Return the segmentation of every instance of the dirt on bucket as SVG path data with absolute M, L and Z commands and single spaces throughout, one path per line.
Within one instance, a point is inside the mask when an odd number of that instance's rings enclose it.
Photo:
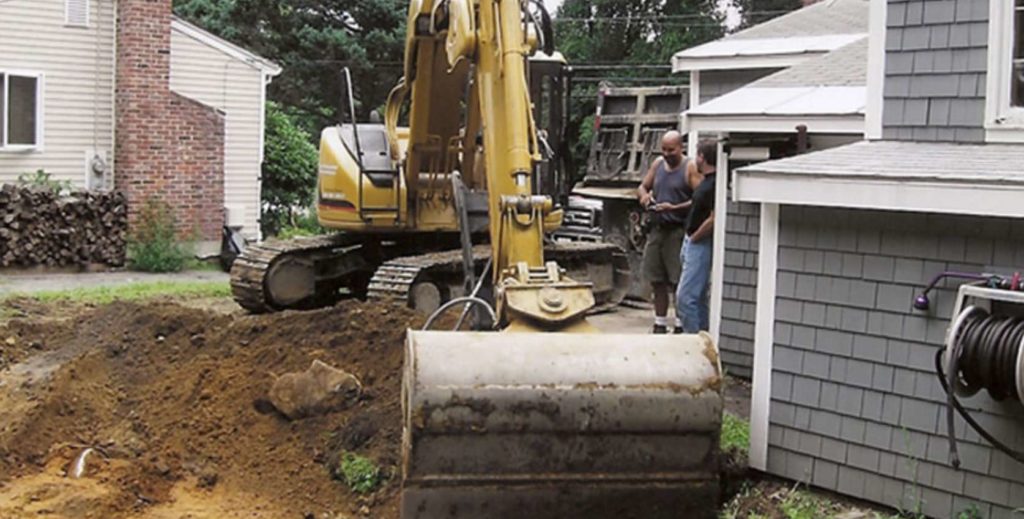
M 170 303 L 111 303 L 63 321 L 38 321 L 34 314 L 0 325 L 0 342 L 12 338 L 6 367 L 0 367 L 0 517 L 161 518 L 288 518 L 397 517 L 400 434 L 400 382 L 405 330 L 422 324 L 421 318 L 403 307 L 345 301 L 335 308 L 257 316 L 220 314 Z M 307 369 L 315 359 L 357 375 L 364 388 L 356 405 L 325 415 L 289 421 L 268 407 L 264 400 L 276 376 Z M 384 471 L 385 484 L 369 494 L 356 494 L 331 474 L 343 452 L 353 452 L 374 461 Z

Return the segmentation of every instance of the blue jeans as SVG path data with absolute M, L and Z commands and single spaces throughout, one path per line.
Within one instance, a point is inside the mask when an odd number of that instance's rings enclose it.
M 676 294 L 677 317 L 682 324 L 683 332 L 689 334 L 696 333 L 701 330 L 707 331 L 709 327 L 709 309 L 708 304 L 709 288 L 712 260 L 713 241 L 709 236 L 697 242 L 692 242 L 688 236 L 684 240 L 681 252 L 683 263 L 683 270 Z

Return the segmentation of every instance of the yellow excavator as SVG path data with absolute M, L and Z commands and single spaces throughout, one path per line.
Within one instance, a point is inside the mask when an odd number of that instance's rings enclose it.
M 349 123 L 325 128 L 321 134 L 317 211 L 322 227 L 341 232 L 327 236 L 283 241 L 273 240 L 250 246 L 232 261 L 232 290 L 238 304 L 255 313 L 328 306 L 347 294 L 374 299 L 397 299 L 427 314 L 452 298 L 471 292 L 474 278 L 486 268 L 490 249 L 477 243 L 487 242 L 489 211 L 484 170 L 481 111 L 468 107 L 481 103 L 472 60 L 464 59 L 449 69 L 443 57 L 443 45 L 425 54 L 414 38 L 407 51 L 417 57 L 406 65 L 405 80 L 390 94 L 385 122 Z M 534 193 L 549 195 L 557 207 L 566 202 L 571 188 L 565 127 L 570 83 L 569 67 L 559 53 L 550 50 L 530 57 L 527 74 L 533 107 L 522 107 L 535 119 L 536 135 L 530 144 L 541 157 L 530 172 Z M 628 259 L 622 250 L 608 243 L 556 240 L 547 235 L 546 253 L 570 273 L 593 283 L 597 310 L 616 306 L 627 295 L 630 278 Z M 439 2 L 430 19 L 410 20 L 424 30 L 447 23 L 445 6 Z M 347 112 L 355 113 L 351 81 L 346 69 Z M 552 213 L 545 231 L 556 228 L 557 212 Z M 492 287 L 484 282 L 483 293 L 490 294 Z M 409 119 L 399 126 L 400 115 Z
M 601 288 L 590 281 L 600 250 L 545 247 L 547 233 L 561 225 L 562 211 L 542 188 L 537 166 L 545 160 L 545 138 L 530 91 L 531 58 L 541 49 L 553 57 L 550 20 L 537 0 L 410 0 L 403 78 L 390 94 L 382 123 L 346 124 L 323 131 L 318 193 L 321 224 L 352 232 L 297 248 L 293 245 L 267 246 L 239 257 L 233 271 L 235 291 L 255 307 L 306 304 L 339 287 L 340 272 L 357 272 L 379 261 L 367 288 L 435 302 L 424 330 L 408 332 L 403 378 L 402 518 L 716 518 L 722 379 L 718 352 L 709 335 L 655 335 L 603 334 L 587 321 Z M 491 331 L 429 330 L 447 310 L 467 312 L 471 306 Z M 442 293 L 438 280 L 449 270 L 462 279 L 484 274 L 493 290 L 489 297 L 481 293 L 482 282 L 464 282 L 461 292 Z M 461 248 L 446 253 L 443 236 L 454 229 Z M 438 252 L 411 259 L 399 252 L 434 246 Z M 490 238 L 484 247 L 471 246 L 479 228 Z M 581 277 L 565 265 L 584 257 Z M 356 238 L 371 231 L 387 238 L 371 242 Z

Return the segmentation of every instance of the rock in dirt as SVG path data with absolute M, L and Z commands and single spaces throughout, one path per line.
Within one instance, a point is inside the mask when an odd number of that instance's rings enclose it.
M 304 372 L 283 374 L 275 381 L 269 393 L 269 399 L 276 409 L 291 420 L 328 413 L 346 408 L 357 400 L 362 389 L 362 385 L 354 375 L 328 365 L 320 360 L 314 360 L 311 366 Z

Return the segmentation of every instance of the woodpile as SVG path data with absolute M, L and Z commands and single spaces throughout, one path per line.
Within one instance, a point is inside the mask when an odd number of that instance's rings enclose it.
M 127 224 L 127 204 L 123 194 L 79 191 L 64 195 L 49 190 L 4 184 L 0 188 L 0 267 L 48 266 L 53 267 L 85 266 L 98 263 L 113 266 L 121 266 L 125 264 Z

